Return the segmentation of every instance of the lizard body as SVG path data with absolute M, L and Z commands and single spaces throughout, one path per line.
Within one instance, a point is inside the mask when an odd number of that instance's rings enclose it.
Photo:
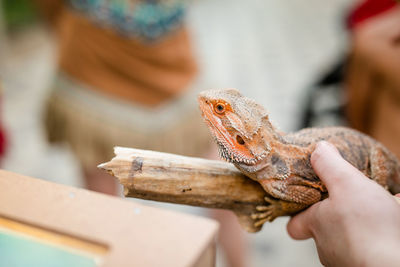
M 309 128 L 292 133 L 286 134 L 277 130 L 272 124 L 265 109 L 254 101 L 241 95 L 237 90 L 231 89 L 213 90 L 201 92 L 198 99 L 202 114 L 218 146 L 221 157 L 233 164 L 248 177 L 260 183 L 267 193 L 266 200 L 270 205 L 257 207 L 258 212 L 251 216 L 256 220 L 255 226 L 259 226 L 280 216 L 294 214 L 327 197 L 327 190 L 311 167 L 310 158 L 318 141 L 324 140 L 334 144 L 343 157 L 367 176 L 393 193 L 400 193 L 400 165 L 396 157 L 380 143 L 370 137 L 352 129 L 343 127 Z

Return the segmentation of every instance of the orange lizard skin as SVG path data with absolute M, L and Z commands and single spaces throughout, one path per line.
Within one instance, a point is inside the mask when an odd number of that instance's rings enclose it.
M 343 157 L 367 176 L 393 193 L 400 193 L 400 164 L 394 155 L 385 147 L 373 139 L 357 131 L 343 127 L 311 128 L 288 134 L 278 131 L 271 123 L 265 109 L 254 101 L 241 95 L 239 91 L 231 89 L 205 91 L 200 93 L 198 99 L 202 114 L 218 146 L 221 157 L 232 163 L 247 176 L 260 183 L 266 192 L 266 205 L 257 207 L 257 213 L 252 214 L 256 226 L 260 226 L 267 221 L 273 221 L 276 217 L 294 214 L 327 197 L 327 190 L 315 173 L 311 166 L 310 157 L 318 141 L 325 140 L 335 145 Z

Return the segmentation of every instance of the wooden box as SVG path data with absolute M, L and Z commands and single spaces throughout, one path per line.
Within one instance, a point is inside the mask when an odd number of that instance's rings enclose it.
M 16 266 L 26 266 L 22 263 L 25 257 L 30 257 L 35 249 L 42 250 L 47 248 L 45 264 L 40 266 L 55 266 L 49 263 L 53 257 L 58 262 L 57 266 L 169 266 L 177 267 L 182 266 L 215 266 L 215 240 L 218 227 L 217 223 L 209 219 L 148 207 L 129 201 L 85 190 L 57 184 L 4 171 L 0 171 L 0 266 L 10 265 L 12 250 L 18 254 L 21 261 Z M 5 254 L 8 249 L 11 254 Z M 1 251 L 5 252 L 2 257 Z

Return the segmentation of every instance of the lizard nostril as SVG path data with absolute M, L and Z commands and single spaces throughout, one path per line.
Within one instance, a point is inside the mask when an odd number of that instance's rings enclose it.
M 245 142 L 241 136 L 239 135 L 237 135 L 236 138 L 237 142 L 241 145 L 244 145 L 245 143 Z

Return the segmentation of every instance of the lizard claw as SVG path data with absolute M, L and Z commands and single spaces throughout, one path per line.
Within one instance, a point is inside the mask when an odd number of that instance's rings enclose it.
M 253 226 L 258 227 L 262 225 L 269 220 L 267 218 L 263 218 L 265 219 L 258 220 L 253 224 L 255 225 Z
M 265 212 L 255 213 L 251 214 L 251 218 L 254 220 L 259 219 L 269 218 L 267 217 L 271 216 L 272 211 L 270 209 Z
M 269 210 L 269 206 L 256 206 L 256 210 L 259 211 L 264 211 Z
M 282 211 L 282 209 L 280 201 L 267 196 L 266 195 L 265 200 L 270 205 L 257 206 L 256 209 L 258 211 L 250 215 L 253 220 L 255 220 L 254 226 L 257 227 L 261 226 L 263 224 L 268 221 L 271 222 L 277 217 L 281 215 Z

